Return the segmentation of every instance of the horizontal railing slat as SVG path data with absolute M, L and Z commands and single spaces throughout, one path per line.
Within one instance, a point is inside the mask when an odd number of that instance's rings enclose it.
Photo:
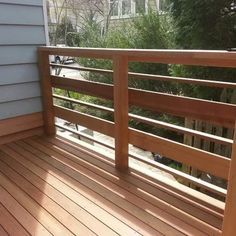
M 54 98 L 65 101 L 75 104 L 78 104 L 79 105 L 88 107 L 100 110 L 105 112 L 114 113 L 114 109 L 112 108 L 110 108 L 103 106 L 91 103 L 85 102 L 80 100 L 67 97 L 59 95 L 53 94 L 53 98 Z
M 187 128 L 175 125 L 165 122 L 148 118 L 141 116 L 129 113 L 129 118 L 140 122 L 165 129 L 174 131 L 178 133 L 193 135 L 193 136 L 202 138 L 205 140 L 213 141 L 219 143 L 226 145 L 232 145 L 234 140 L 221 137 L 207 133 Z M 114 113 L 114 109 L 99 105 L 86 102 L 71 98 L 54 94 L 53 97 L 57 99 L 69 102 L 75 104 L 88 107 L 113 114 Z
M 131 154 L 130 152 L 130 156 L 134 159 L 147 164 L 172 175 L 173 176 L 181 179 L 186 181 L 186 182 L 194 184 L 194 185 L 210 191 L 219 195 L 223 197 L 225 197 L 227 193 L 227 190 L 210 183 L 180 171 L 173 168 L 160 163 L 153 160 L 148 159 L 136 154 Z
M 143 123 L 162 128 L 166 128 L 165 129 L 174 131 L 178 133 L 186 134 L 201 138 L 205 140 L 207 140 L 219 143 L 226 145 L 232 145 L 233 141 L 233 140 L 221 137 L 207 133 L 192 129 L 183 127 L 165 122 L 148 118 L 140 116 L 134 114 L 130 114 L 130 118 L 135 119 L 133 120 L 139 121 Z
M 160 137 L 140 131 L 129 128 L 129 139 L 130 143 L 136 146 L 159 154 L 189 165 L 206 172 L 225 179 L 228 179 L 228 175 L 230 160 L 221 156 L 214 154 L 201 150 L 179 143 Z
M 233 128 L 234 126 L 236 114 L 236 105 L 229 104 L 216 102 L 193 98 L 183 97 L 167 94 L 156 92 L 152 92 L 143 90 L 133 89 L 129 89 L 129 101 L 130 105 L 139 106 L 146 109 L 149 109 L 155 112 L 161 112 L 182 117 L 187 117 L 206 121 L 226 127 L 229 127 Z M 58 88 L 69 90 L 81 93 L 106 99 L 113 100 L 113 85 L 104 84 L 95 82 L 79 80 L 80 79 L 71 79 L 63 77 L 55 76 L 51 76 L 52 82 L 52 86 Z
M 53 87 L 59 88 L 61 89 L 68 90 L 88 95 L 106 99 L 113 100 L 113 86 L 111 85 L 99 83 L 97 82 L 87 81 L 79 79 L 71 79 L 64 77 L 55 76 L 51 76 L 52 86 Z
M 82 113 L 77 111 L 73 111 L 69 109 L 55 105 L 54 108 L 56 118 L 57 117 L 63 119 L 72 123 L 77 124 L 79 123 L 79 125 L 86 127 L 90 129 L 109 136 L 114 137 L 114 123 L 103 119 L 97 118 L 93 116 L 85 114 Z
M 153 111 L 166 113 L 182 117 L 187 117 L 195 119 L 202 120 L 218 124 L 224 127 L 234 127 L 235 120 L 236 114 L 236 105 L 210 101 L 199 99 L 179 96 L 161 93 L 141 90 L 135 89 L 130 89 L 129 98 L 130 104 L 142 107 Z
M 222 178 L 227 179 L 228 177 L 228 173 L 230 160 L 221 156 L 204 151 L 182 144 L 166 139 L 137 130 L 129 129 L 129 139 L 130 143 L 134 145 L 150 151 L 158 153 L 162 155 L 183 163 L 188 164 L 192 166 L 201 170 L 205 171 Z M 73 123 L 77 124 L 79 123 L 80 125 L 109 136 L 114 137 L 114 123 L 98 118 L 65 108 L 57 106 L 54 106 L 55 112 L 55 116 Z
M 130 152 L 129 155 L 132 158 L 141 162 L 145 163 L 149 165 L 157 168 L 176 177 L 186 181 L 194 184 L 197 186 L 210 191 L 219 195 L 223 197 L 225 197 L 227 193 L 227 190 L 197 178 L 189 175 L 180 171 L 165 165 L 148 159 L 136 154 L 137 153 Z M 67 126 L 56 123 L 56 126 L 59 128 L 74 134 L 82 137 L 93 142 L 110 149 L 115 151 L 115 149 L 114 145 L 111 145 L 107 143 L 105 143 L 91 136 L 84 133 L 68 127 Z
M 189 84 L 193 84 L 205 86 L 209 87 L 222 88 L 227 88 L 236 89 L 236 83 L 220 81 L 209 80 L 201 79 L 197 79 L 178 77 L 169 76 L 157 75 L 140 73 L 130 72 L 128 74 L 130 79 L 131 78 L 135 79 L 152 80 L 168 82 L 173 82 Z M 109 75 L 113 75 L 113 71 L 111 70 L 94 68 L 78 66 L 65 65 L 63 64 L 50 63 L 51 66 L 55 66 L 59 68 L 73 69 L 74 70 L 90 72 L 96 73 Z
M 151 80 L 163 81 L 168 82 L 172 82 L 189 84 L 194 85 L 192 84 L 199 85 L 208 87 L 223 88 L 228 88 L 235 89 L 236 87 L 236 83 L 219 81 L 207 80 L 201 79 L 197 79 L 178 77 L 169 76 L 157 75 L 148 74 L 136 73 L 130 72 L 129 75 L 130 78 L 138 79 Z

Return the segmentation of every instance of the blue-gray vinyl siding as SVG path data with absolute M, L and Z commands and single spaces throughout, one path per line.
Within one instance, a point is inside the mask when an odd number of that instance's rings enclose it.
M 31 114 L 36 112 L 40 112 L 42 109 L 41 99 L 39 98 L 32 98 L 28 99 L 25 99 L 11 102 L 1 103 L 0 102 L 1 119 L 7 119 L 7 118 L 20 116 L 26 114 Z
M 39 77 L 39 73 L 37 63 L 38 59 L 37 54 L 37 47 L 41 45 L 46 45 L 46 40 L 44 22 L 43 0 L 0 0 L 0 120 L 42 111 L 41 96 Z
M 24 26 L 24 25 L 20 27 L 15 25 L 0 25 L 0 30 L 1 34 L 0 41 L 0 45 L 26 45 L 24 44 L 33 45 L 40 45 L 45 44 L 45 31 L 44 26 Z
M 17 65 L 5 65 L 0 66 L 0 84 L 1 86 L 5 85 L 18 84 L 29 82 L 33 82 L 37 81 L 38 83 L 39 79 L 38 68 L 37 64 L 21 64 Z
M 7 4 L 1 3 L 0 4 L 0 22 L 1 24 L 20 25 L 44 25 L 43 14 L 43 9 L 41 6 L 19 5 L 12 4 L 6 3 Z
M 42 0 L 0 0 L 0 3 L 14 4 L 21 5 L 25 5 L 38 6 L 42 6 Z

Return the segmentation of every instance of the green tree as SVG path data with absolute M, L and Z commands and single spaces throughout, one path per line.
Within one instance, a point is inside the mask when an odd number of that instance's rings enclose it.
M 102 35 L 99 27 L 100 26 L 94 23 L 84 29 L 81 34 L 81 45 L 88 47 L 121 48 L 157 49 L 166 49 L 173 46 L 173 32 L 171 19 L 168 14 L 159 15 L 157 12 L 150 12 L 148 14 L 139 16 L 128 22 L 121 22 L 114 27 L 109 29 L 105 35 Z M 160 91 L 170 93 L 179 93 L 176 84 L 152 80 L 140 80 L 129 78 L 129 86 L 131 87 L 155 91 Z M 129 63 L 129 71 L 151 74 L 156 74 L 169 75 L 169 66 L 167 65 L 152 63 Z M 132 120 L 131 125 L 137 128 L 177 140 L 182 140 L 181 136 L 173 132 L 168 132 L 162 129 L 158 129 Z M 153 113 L 136 107 L 132 107 L 130 112 L 152 118 L 168 121 L 175 124 L 181 122 L 176 118 L 161 114 L 153 114 Z M 108 69 L 112 69 L 112 64 L 110 60 L 81 59 L 80 64 L 89 67 Z M 85 75 L 87 79 L 105 83 L 113 83 L 111 76 L 90 73 Z M 104 101 L 100 102 L 104 105 Z M 108 105 L 111 106 L 110 102 Z
M 175 24 L 174 26 L 175 32 L 174 36 L 177 47 L 182 49 L 210 49 L 214 50 L 223 49 L 223 50 L 231 47 L 235 47 L 236 43 L 236 3 L 231 0 L 197 0 L 193 1 L 185 0 L 170 0 L 171 11 Z M 192 78 L 207 79 L 226 81 L 236 80 L 236 71 L 231 69 L 227 69 L 204 67 L 182 66 L 172 66 L 172 74 L 176 76 L 183 76 Z M 222 89 L 210 89 L 206 87 L 192 86 L 182 86 L 185 95 L 220 101 L 222 97 Z M 226 97 L 233 93 L 228 89 Z
M 181 48 L 188 49 L 226 49 L 231 47 L 235 47 L 236 43 L 236 5 L 235 1 L 231 0 L 197 0 L 193 1 L 187 0 L 171 0 L 171 10 L 176 24 L 175 25 L 177 33 L 176 38 L 177 46 Z
M 236 5 L 235 1 L 229 0 L 197 0 L 193 1 L 187 0 L 170 0 L 171 4 L 170 9 L 175 23 L 174 26 L 176 32 L 175 37 L 176 46 L 181 49 L 200 49 L 223 50 L 236 46 Z M 172 66 L 171 71 L 172 75 L 192 78 L 227 81 L 236 82 L 236 69 L 228 69 L 204 67 L 182 66 L 176 65 L 178 66 Z M 235 103 L 235 91 L 228 89 L 211 89 L 208 87 L 185 85 L 180 87 L 184 95 L 219 101 Z M 186 127 L 215 134 L 221 136 L 232 138 L 232 130 L 206 123 L 201 121 L 193 120 L 186 118 Z M 203 142 L 199 138 L 187 137 L 184 138 L 186 144 L 222 155 L 230 156 L 230 149 L 215 143 L 211 143 L 205 140 Z M 199 175 L 198 171 L 194 170 L 192 174 Z M 224 186 L 224 182 L 222 180 L 222 186 Z

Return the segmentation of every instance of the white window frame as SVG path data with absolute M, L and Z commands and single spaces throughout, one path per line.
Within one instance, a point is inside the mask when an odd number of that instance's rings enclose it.
M 130 14 L 124 14 L 123 16 L 122 11 L 122 1 L 124 0 L 114 0 L 112 1 L 117 1 L 118 3 L 118 14 L 117 16 L 113 15 L 111 15 L 111 19 L 122 19 L 134 17 L 135 15 L 139 15 L 139 13 L 136 13 L 136 4 L 135 0 L 130 0 L 131 2 L 131 7 Z M 144 0 L 145 2 L 145 13 L 147 13 L 148 7 L 148 0 Z M 110 3 L 109 6 L 110 8 Z
M 109 0 L 109 12 L 111 9 L 110 10 L 111 6 L 111 2 L 118 2 L 117 5 L 118 3 L 118 15 L 112 15 L 112 13 L 113 9 L 111 12 L 111 19 L 118 19 L 119 18 L 119 0 Z
M 144 13 L 146 14 L 148 11 L 148 0 L 144 0 L 145 2 L 145 6 Z M 134 5 L 134 12 L 133 10 L 135 16 L 136 15 L 140 15 L 140 13 L 137 13 L 136 8 L 136 2 L 133 0 L 132 0 Z

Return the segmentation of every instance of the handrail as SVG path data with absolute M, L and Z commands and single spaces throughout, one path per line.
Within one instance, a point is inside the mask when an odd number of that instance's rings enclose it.
M 235 163 L 233 167 L 230 159 L 157 136 L 127 127 L 129 119 L 135 119 L 141 122 L 196 136 L 210 140 L 216 141 L 225 145 L 232 145 L 233 141 L 228 139 L 181 127 L 135 115 L 128 112 L 128 106 L 133 105 L 157 112 L 161 112 L 182 117 L 192 118 L 206 121 L 226 127 L 234 128 L 236 113 L 236 105 L 199 99 L 154 92 L 132 88 L 128 88 L 128 77 L 135 79 L 152 79 L 157 80 L 193 84 L 198 84 L 203 86 L 236 89 L 234 82 L 204 81 L 196 79 L 136 73 L 128 72 L 128 63 L 137 61 L 140 62 L 151 62 L 169 64 L 179 64 L 199 66 L 230 68 L 236 68 L 236 53 L 224 51 L 180 50 L 105 49 L 83 48 L 72 48 L 40 47 L 38 50 L 42 79 L 44 114 L 45 132 L 50 135 L 55 134 L 54 116 L 68 120 L 73 123 L 79 123 L 91 129 L 105 134 L 115 138 L 115 158 L 116 168 L 123 171 L 128 169 L 128 143 L 168 156 L 173 159 L 190 165 L 196 168 L 223 178 L 229 180 L 230 192 L 232 193 L 234 175 L 229 175 L 231 166 L 231 171 L 235 169 Z M 56 65 L 49 62 L 49 55 L 58 55 L 90 58 L 109 59 L 113 61 L 113 70 L 105 70 L 94 68 L 88 68 L 82 67 L 76 68 L 72 68 L 72 66 L 58 65 L 59 67 L 104 74 L 112 75 L 113 79 L 114 85 L 50 75 L 50 67 Z M 71 102 L 77 102 L 72 99 L 52 94 L 52 88 L 58 88 L 110 100 L 114 102 L 114 108 L 105 108 L 101 106 L 80 102 L 80 104 L 114 114 L 115 123 L 76 111 L 58 106 L 53 104 L 53 99 L 60 99 Z M 215 188 L 209 184 L 205 184 L 193 178 L 189 178 L 184 174 L 173 171 L 174 175 L 192 181 L 197 185 L 217 193 L 224 197 L 225 191 L 219 188 Z M 231 194 L 225 205 L 229 208 L 228 203 L 236 207 Z M 227 227 L 232 220 L 231 218 L 226 218 L 227 222 L 223 224 Z M 137 160 L 142 161 L 139 157 L 136 157 Z M 161 165 L 156 165 L 163 169 Z M 167 167 L 167 171 L 172 172 Z
M 230 52 L 222 50 L 172 50 L 134 49 L 123 49 L 101 48 L 88 48 L 64 47 L 60 48 L 50 46 L 52 47 L 40 47 L 39 50 L 41 53 L 45 52 L 49 55 L 73 56 L 78 57 L 76 56 L 90 58 L 112 59 L 116 56 L 124 57 L 128 57 L 128 61 L 151 62 L 169 64 L 180 64 L 191 65 L 221 67 L 228 67 L 235 68 L 235 52 Z

